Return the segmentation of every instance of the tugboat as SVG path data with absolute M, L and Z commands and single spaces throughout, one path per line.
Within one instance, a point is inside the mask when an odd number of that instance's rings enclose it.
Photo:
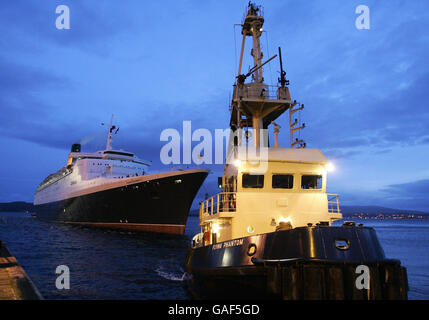
M 342 219 L 338 194 L 327 194 L 326 187 L 329 162 L 320 150 L 307 148 L 304 140 L 294 139 L 294 132 L 305 127 L 292 116 L 305 106 L 291 99 L 279 47 L 280 72 L 279 85 L 269 86 L 264 83 L 262 66 L 277 56 L 272 57 L 263 63 L 260 41 L 264 20 L 262 7 L 249 3 L 246 16 L 242 25 L 242 44 L 238 74 L 233 89 L 230 124 L 233 133 L 223 176 L 218 179 L 222 192 L 201 203 L 199 220 L 201 232 L 193 237 L 185 262 L 185 285 L 190 295 L 197 299 L 253 299 L 283 299 L 290 300 L 313 299 L 407 299 L 408 284 L 406 270 L 398 260 L 387 259 L 374 229 L 354 222 L 346 222 L 335 227 L 332 222 Z M 288 110 L 291 141 L 290 148 L 280 148 L 278 138 L 280 126 L 273 122 Z M 251 52 L 253 66 L 246 75 L 241 72 L 246 37 L 251 37 L 253 45 Z M 269 148 L 267 128 L 274 125 L 275 144 Z M 247 130 L 253 128 L 252 133 Z
M 63 167 L 57 172 L 48 176 L 38 187 L 35 194 L 34 204 L 36 214 L 39 219 L 50 220 L 72 224 L 123 230 L 178 234 L 184 234 L 189 211 L 193 201 L 198 191 L 208 174 L 208 169 L 191 169 L 157 173 L 152 173 L 148 170 L 151 163 L 140 159 L 130 152 L 119 150 L 111 150 L 112 134 L 117 133 L 118 129 L 111 122 L 109 128 L 106 149 L 101 151 L 90 153 L 81 152 L 81 144 L 73 144 L 68 159 L 67 165 Z

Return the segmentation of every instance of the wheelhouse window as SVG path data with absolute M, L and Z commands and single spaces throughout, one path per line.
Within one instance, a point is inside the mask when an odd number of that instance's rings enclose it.
M 292 189 L 293 187 L 293 175 L 287 174 L 277 174 L 272 176 L 272 188 L 279 189 Z
M 264 184 L 264 175 L 257 175 L 243 174 L 242 179 L 242 187 L 245 188 L 263 188 Z
M 322 175 L 303 175 L 301 181 L 301 188 L 304 189 L 322 189 Z

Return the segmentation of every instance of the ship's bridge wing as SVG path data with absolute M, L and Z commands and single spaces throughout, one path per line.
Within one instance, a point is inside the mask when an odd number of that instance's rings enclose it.
M 126 151 L 120 150 L 105 150 L 104 149 L 102 158 L 124 160 L 130 161 L 142 164 L 148 166 L 150 166 L 150 162 L 140 159 L 137 157 L 132 153 Z
M 100 151 L 96 152 L 91 152 L 93 153 L 85 152 L 72 152 L 70 153 L 70 157 L 75 158 L 82 158 L 80 159 L 87 158 L 96 158 L 101 159 L 103 154 L 101 153 L 103 152 Z
M 80 159 L 105 159 L 118 160 L 129 161 L 149 166 L 151 165 L 149 161 L 143 160 L 136 157 L 133 153 L 121 150 L 102 150 L 104 151 L 99 151 L 91 153 L 77 152 L 71 152 L 69 157 Z
M 115 156 L 116 155 L 128 157 L 134 157 L 134 154 L 132 153 L 121 150 L 106 150 L 102 152 L 104 153 L 102 154 L 107 155 L 111 155 Z

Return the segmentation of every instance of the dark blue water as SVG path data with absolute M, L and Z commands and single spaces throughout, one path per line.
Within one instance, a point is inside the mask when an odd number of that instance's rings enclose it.
M 186 231 L 184 236 L 144 234 L 102 230 L 40 221 L 25 214 L 9 213 L 0 213 L 0 237 L 16 257 L 45 299 L 187 299 L 188 297 L 182 286 L 183 266 L 187 248 L 193 235 L 198 232 L 198 217 L 190 217 Z M 399 258 L 407 268 L 410 288 L 409 299 L 429 299 L 429 220 L 354 220 L 375 228 L 388 258 Z M 70 270 L 70 290 L 58 290 L 55 285 L 56 276 L 55 271 L 58 265 L 67 265 Z
M 407 272 L 410 290 L 408 293 L 409 299 L 416 300 L 429 300 L 429 220 L 420 220 L 416 219 L 408 220 L 365 220 L 351 219 L 357 222 L 362 223 L 367 226 L 371 226 L 376 230 L 378 237 L 387 257 L 401 260 L 401 264 L 407 268 Z

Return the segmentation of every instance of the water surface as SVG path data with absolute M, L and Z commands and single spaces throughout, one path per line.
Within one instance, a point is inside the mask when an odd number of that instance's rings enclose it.
M 198 232 L 198 217 L 190 216 L 184 236 L 132 233 L 82 227 L 41 221 L 26 214 L 16 213 L 0 213 L 0 237 L 6 244 L 38 288 L 45 299 L 189 299 L 181 284 L 184 271 L 184 262 L 187 248 L 194 234 Z M 353 220 L 375 228 L 387 257 L 400 259 L 407 268 L 410 288 L 409 299 L 429 299 L 429 220 Z M 56 276 L 55 271 L 58 265 L 67 265 L 70 270 L 70 290 L 58 290 L 55 285 Z

